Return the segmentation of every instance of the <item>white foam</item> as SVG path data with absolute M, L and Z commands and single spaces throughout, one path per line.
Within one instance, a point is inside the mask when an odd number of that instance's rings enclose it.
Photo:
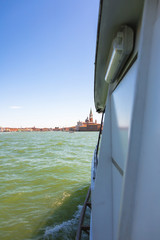
M 56 237 L 60 237 L 61 234 L 65 240 L 70 240 L 71 238 L 71 236 L 76 230 L 82 208 L 81 204 L 80 206 L 79 204 L 78 209 L 73 216 L 73 218 L 71 220 L 65 221 L 58 225 L 56 225 L 52 227 L 47 227 L 45 231 L 44 238 L 44 240 L 50 239 L 51 236 L 54 240 Z

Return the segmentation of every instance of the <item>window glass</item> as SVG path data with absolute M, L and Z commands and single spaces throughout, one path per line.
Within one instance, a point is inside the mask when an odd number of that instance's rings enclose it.
M 131 123 L 133 105 L 135 88 L 136 74 L 137 64 L 135 63 L 114 91 L 111 96 L 111 122 L 112 126 L 111 129 L 112 135 L 111 133 L 112 143 L 112 158 L 116 161 L 120 168 L 124 171 L 124 167 L 127 157 L 128 149 L 129 135 Z M 113 201 L 113 239 L 115 240 L 117 239 L 118 223 L 120 206 L 120 202 L 122 190 L 122 183 L 123 177 L 117 169 L 113 163 L 112 167 L 112 171 Z
M 111 99 L 111 112 L 112 134 L 112 156 L 113 158 L 118 164 L 123 170 L 124 168 L 124 164 L 127 157 L 128 147 L 129 135 L 131 122 L 131 118 L 133 106 L 134 94 L 135 87 L 136 75 L 137 64 L 135 62 L 132 67 L 121 82 L 120 83 L 112 94 Z

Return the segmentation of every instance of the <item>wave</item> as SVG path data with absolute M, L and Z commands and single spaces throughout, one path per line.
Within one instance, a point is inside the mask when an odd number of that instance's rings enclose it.
M 16 239 L 22 240 L 26 239 L 39 240 L 45 239 L 46 240 L 71 240 L 75 239 L 80 211 L 77 206 L 83 203 L 90 181 L 90 162 L 92 158 L 93 151 L 87 149 L 90 145 L 95 146 L 96 139 L 87 137 L 92 133 L 86 133 L 83 135 L 79 133 L 74 134 L 52 133 L 43 133 L 21 133 L 19 134 L 14 133 L 0 134 L 0 155 L 1 167 L 0 171 L 1 189 L 0 201 L 3 205 L 3 209 L 0 209 L 1 226 L 0 231 L 1 239 L 5 238 L 9 240 Z M 19 227 L 19 219 L 22 218 L 29 223 Z M 9 225 L 14 221 L 14 227 Z M 11 229 L 13 229 L 12 235 L 10 233 Z M 86 146 L 83 149 L 84 141 Z M 9 213 L 7 215 L 4 209 Z
M 44 237 L 43 235 L 43 240 L 48 240 L 52 239 L 61 240 L 68 240 L 75 239 L 75 237 L 79 220 L 80 214 L 81 214 L 82 206 L 80 205 L 79 204 L 78 209 L 73 216 L 73 218 L 67 221 L 62 222 L 61 224 L 50 227 L 47 227 L 45 230 Z M 84 233 L 82 236 L 84 240 L 87 239 L 88 239 L 86 234 Z

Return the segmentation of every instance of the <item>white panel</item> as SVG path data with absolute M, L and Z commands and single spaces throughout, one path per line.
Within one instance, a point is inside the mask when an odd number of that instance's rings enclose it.
M 111 128 L 110 121 L 110 98 L 108 95 L 104 124 L 102 138 L 100 149 L 98 166 L 97 169 L 94 190 L 92 190 L 91 198 L 92 202 L 92 218 L 93 240 L 105 240 L 107 239 L 112 240 L 112 222 L 113 224 L 112 217 L 112 171 L 111 150 L 111 143 L 110 132 Z
M 122 185 L 122 177 L 119 172 L 115 167 L 116 166 L 112 165 L 112 174 L 113 190 L 113 240 L 115 240 L 117 239 L 118 225 L 119 216 L 120 208 L 121 197 Z
M 139 160 L 141 164 L 140 166 L 140 174 L 138 175 L 137 194 L 137 201 L 135 212 L 135 219 L 134 232 L 133 239 L 146 239 L 144 240 L 156 239 L 156 240 L 160 239 L 160 192 L 159 188 L 160 178 L 160 91 L 160 69 L 159 65 L 160 59 L 160 50 L 159 46 L 160 40 L 160 2 L 159 4 L 159 9 L 158 18 L 155 24 L 153 34 L 152 54 L 150 56 L 150 65 L 148 71 L 148 86 L 147 88 L 145 105 L 143 131 L 141 149 L 140 157 Z
M 130 129 L 131 117 L 133 105 L 134 95 L 135 85 L 137 65 L 135 62 L 132 67 L 121 82 L 113 93 L 111 99 L 111 112 L 112 122 L 111 120 L 112 126 L 112 156 L 113 158 L 118 164 L 123 170 L 124 168 L 124 164 L 126 160 L 127 156 L 128 148 L 129 133 Z
M 132 240 L 160 240 L 160 190 L 159 186 L 160 180 L 160 66 L 159 68 L 160 59 L 160 1 L 153 0 L 147 1 L 145 3 L 142 25 L 139 51 L 136 87 L 136 91 L 131 130 L 131 134 L 129 148 L 128 159 L 125 177 L 125 181 L 123 195 L 123 203 L 121 208 L 119 234 L 119 240 L 129 239 Z

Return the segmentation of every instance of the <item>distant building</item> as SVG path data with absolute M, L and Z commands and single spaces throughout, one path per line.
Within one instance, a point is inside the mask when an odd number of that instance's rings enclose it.
M 100 124 L 97 124 L 97 120 L 96 119 L 94 124 L 93 120 L 93 116 L 92 109 L 90 109 L 89 117 L 86 118 L 85 122 L 79 122 L 81 121 L 77 122 L 76 129 L 76 131 L 99 131 L 100 127 Z
M 89 120 L 90 123 L 93 123 L 93 116 L 92 109 L 90 109 Z

